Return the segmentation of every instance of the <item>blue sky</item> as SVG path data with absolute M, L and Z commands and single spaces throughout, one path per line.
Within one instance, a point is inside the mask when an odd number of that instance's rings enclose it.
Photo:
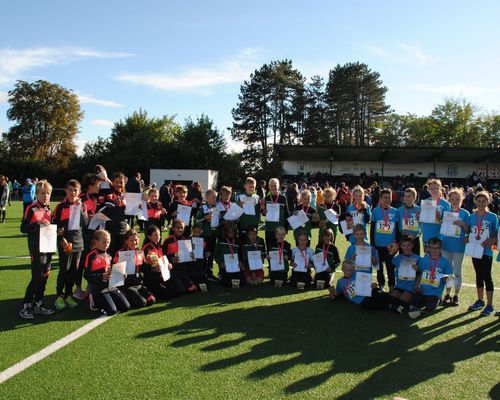
M 32 1 L 2 2 L 0 32 L 0 132 L 11 126 L 5 115 L 8 108 L 7 95 L 16 79 L 31 81 L 43 79 L 58 83 L 78 93 L 85 113 L 78 145 L 99 136 L 108 136 L 113 122 L 142 107 L 152 115 L 176 114 L 181 124 L 186 117 L 207 114 L 222 132 L 231 125 L 231 110 L 236 104 L 241 83 L 265 62 L 287 58 L 307 77 L 317 74 L 327 77 L 328 71 L 338 63 L 361 61 L 379 73 L 388 89 L 387 102 L 398 113 L 426 114 L 446 97 L 465 97 L 485 112 L 500 112 L 500 48 L 499 1 L 292 1 L 111 1 Z

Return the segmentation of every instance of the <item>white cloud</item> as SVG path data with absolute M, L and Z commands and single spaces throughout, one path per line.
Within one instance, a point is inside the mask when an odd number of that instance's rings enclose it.
M 98 105 L 106 107 L 118 108 L 122 108 L 125 107 L 123 104 L 117 103 L 110 100 L 107 100 L 95 98 L 91 95 L 87 95 L 77 94 L 81 103 L 84 104 L 91 104 Z
M 114 126 L 114 122 L 110 120 L 100 119 L 95 119 L 90 121 L 90 123 L 94 125 L 107 127 L 111 128 Z
M 8 103 L 8 93 L 6 92 L 0 91 L 0 104 L 4 104 Z
M 442 95 L 453 95 L 476 96 L 495 93 L 500 94 L 500 86 L 482 86 L 462 84 L 435 85 L 425 84 L 415 84 L 409 86 L 409 89 L 416 92 L 421 92 L 437 94 Z
M 214 64 L 203 67 L 190 67 L 182 71 L 175 73 L 156 73 L 134 74 L 122 74 L 117 77 L 118 80 L 135 84 L 147 86 L 157 89 L 169 91 L 197 91 L 203 94 L 208 94 L 208 88 L 223 84 L 237 83 L 249 78 L 250 73 L 262 63 L 262 50 L 258 48 L 246 48 L 239 52 L 235 57 L 224 59 Z
M 392 50 L 385 47 L 374 45 L 365 46 L 367 51 L 372 54 L 381 58 L 394 62 L 404 64 L 416 63 L 422 65 L 422 66 L 432 64 L 437 62 L 438 58 L 425 53 L 423 50 L 418 47 L 402 43 Z
M 68 63 L 93 58 L 118 58 L 131 56 L 133 54 L 121 52 L 102 52 L 89 49 L 74 47 L 63 47 L 59 48 L 49 47 L 37 47 L 39 48 L 17 49 L 6 48 L 0 49 L 0 83 L 9 83 L 20 78 L 21 74 L 28 70 L 39 67 L 46 67 L 52 65 Z

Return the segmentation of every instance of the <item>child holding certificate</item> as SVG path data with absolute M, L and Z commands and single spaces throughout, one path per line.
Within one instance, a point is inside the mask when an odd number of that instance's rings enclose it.
M 53 252 L 48 253 L 40 251 L 40 227 L 45 227 L 49 225 L 51 220 L 50 199 L 52 191 L 52 187 L 50 183 L 46 181 L 39 181 L 35 187 L 35 191 L 36 201 L 26 208 L 21 226 L 21 232 L 27 234 L 28 246 L 31 262 L 31 279 L 27 287 L 19 315 L 25 319 L 33 319 L 35 315 L 49 315 L 54 313 L 54 310 L 44 307 L 42 303 L 46 284 L 50 271 Z
M 168 208 L 167 213 L 167 220 L 170 222 L 174 220 L 182 220 L 185 224 L 185 230 L 184 234 L 188 237 L 191 233 L 191 222 L 194 211 L 192 207 L 192 203 L 186 200 L 188 192 L 187 186 L 182 185 L 178 185 L 175 189 L 175 198 Z
M 310 242 L 312 235 L 312 230 L 314 226 L 318 223 L 320 218 L 315 209 L 311 205 L 312 194 L 307 188 L 300 194 L 300 203 L 297 207 L 294 213 L 295 214 L 299 211 L 303 211 L 306 215 L 308 220 L 303 226 L 298 228 L 294 230 L 294 236 L 297 242 L 298 238 L 298 235 L 305 232 L 308 240 L 307 246 L 310 246 Z
M 443 305 L 448 306 L 459 306 L 459 294 L 462 284 L 462 267 L 465 250 L 465 235 L 469 233 L 470 229 L 468 225 L 470 215 L 469 212 L 461 207 L 462 202 L 465 197 L 462 189 L 454 188 L 448 192 L 448 199 L 451 205 L 451 211 L 444 212 L 442 228 L 440 237 L 443 245 L 443 255 L 448 261 L 452 267 L 453 275 L 454 290 L 454 296 L 451 297 L 451 285 L 446 287 L 446 294 L 443 300 Z
M 378 254 L 377 249 L 366 241 L 366 229 L 361 225 L 356 225 L 353 229 L 353 236 L 356 240 L 356 242 L 350 245 L 347 250 L 344 259 L 354 262 L 355 270 L 362 272 L 366 272 L 371 274 L 374 267 L 379 265 Z
M 413 239 L 413 253 L 420 255 L 420 236 L 421 232 L 418 218 L 420 211 L 420 207 L 415 204 L 417 193 L 414 188 L 408 188 L 404 190 L 403 199 L 403 205 L 398 208 L 399 220 L 399 229 L 402 235 L 408 236 Z
M 329 187 L 323 191 L 323 202 L 317 206 L 317 210 L 320 217 L 319 228 L 318 245 L 320 245 L 322 236 L 324 230 L 328 229 L 332 230 L 334 237 L 333 242 L 334 244 L 337 236 L 338 226 L 338 222 L 334 223 L 336 217 L 332 218 L 333 215 L 332 212 L 336 214 L 337 220 L 341 213 L 340 207 L 335 201 L 336 196 L 336 192 L 333 188 Z M 328 213 L 330 213 L 330 218 L 327 217 Z
M 365 190 L 360 186 L 355 186 L 352 191 L 353 202 L 347 207 L 347 211 L 351 216 L 353 220 L 353 225 L 362 225 L 366 229 L 367 224 L 370 222 L 371 215 L 370 208 L 365 200 Z M 351 243 L 355 243 L 357 241 L 352 233 L 346 237 Z M 368 240 L 368 237 L 365 238 Z
M 113 315 L 119 311 L 124 312 L 130 310 L 130 304 L 122 292 L 117 288 L 110 288 L 108 285 L 112 273 L 111 268 L 111 256 L 107 253 L 111 240 L 110 234 L 104 230 L 97 230 L 94 234 L 91 244 L 91 250 L 87 256 L 85 262 L 85 279 L 90 283 L 93 306 L 101 310 L 102 314 Z
M 422 223 L 424 250 L 425 254 L 429 254 L 428 247 L 430 239 L 439 237 L 440 227 L 444 211 L 450 211 L 451 207 L 448 201 L 442 198 L 442 185 L 440 179 L 431 179 L 427 181 L 431 198 L 421 201 L 421 207 L 419 219 Z
M 223 225 L 222 232 L 222 237 L 218 240 L 215 251 L 215 260 L 218 264 L 223 285 L 235 288 L 245 284 L 245 279 L 242 271 L 243 265 L 240 248 L 236 232 L 236 224 L 232 221 L 228 221 Z
M 185 293 L 185 289 L 179 279 L 172 276 L 166 281 L 162 272 L 162 268 L 167 268 L 171 270 L 172 266 L 165 257 L 160 243 L 161 235 L 159 228 L 154 225 L 150 225 L 146 230 L 144 243 L 142 249 L 145 259 L 140 269 L 143 276 L 143 283 L 148 289 L 154 293 L 155 298 L 168 300 Z
M 416 274 L 418 267 L 420 257 L 413 252 L 413 244 L 414 242 L 412 238 L 408 236 L 402 236 L 400 243 L 400 247 L 401 251 L 400 254 L 393 258 L 392 262 L 395 268 L 396 282 L 396 286 L 390 293 L 390 295 L 403 301 L 405 305 L 404 308 L 408 308 L 415 290 L 416 280 Z
M 278 227 L 275 232 L 275 240 L 268 250 L 269 270 L 270 270 L 269 275 L 271 285 L 276 286 L 282 286 L 286 284 L 288 279 L 289 262 L 291 255 L 291 244 L 285 240 L 286 235 L 286 231 L 284 227 Z
M 315 250 L 315 255 L 320 254 L 319 260 L 314 262 L 315 269 L 316 273 L 314 279 L 314 284 L 320 289 L 329 287 L 329 284 L 331 276 L 335 271 L 336 267 L 340 264 L 340 259 L 338 250 L 333 242 L 334 238 L 333 230 L 326 229 L 321 236 L 322 243 L 317 246 Z M 322 282 L 322 284 L 318 284 L 318 282 Z
M 197 223 L 201 223 L 202 229 L 202 236 L 205 242 L 205 247 L 208 254 L 205 260 L 205 272 L 206 278 L 210 281 L 218 281 L 218 279 L 213 273 L 213 264 L 215 247 L 221 223 L 221 214 L 220 210 L 217 206 L 217 191 L 210 189 L 205 192 L 206 201 L 199 209 L 196 218 Z
M 203 236 L 204 229 L 202 223 L 196 222 L 193 226 L 191 239 L 193 248 L 193 262 L 187 263 L 188 273 L 192 281 L 197 287 L 199 290 L 206 291 L 208 288 L 208 282 L 206 274 L 206 259 L 211 256 L 209 250 L 207 247 L 207 241 Z
M 186 226 L 183 220 L 175 220 L 172 225 L 172 230 L 173 234 L 168 237 L 163 243 L 162 246 L 163 254 L 165 254 L 172 265 L 172 278 L 180 281 L 188 293 L 192 293 L 196 292 L 197 288 L 194 284 L 188 272 L 189 263 L 193 261 L 192 256 L 184 257 L 180 254 L 180 250 L 185 251 L 179 247 L 179 241 L 189 241 L 188 237 L 185 236 Z
M 308 246 L 309 240 L 308 236 L 305 232 L 301 232 L 296 236 L 297 247 L 293 249 L 292 248 L 291 265 L 293 269 L 291 280 L 292 285 L 296 285 L 298 289 L 303 289 L 307 286 L 310 286 L 312 282 L 311 269 L 313 267 L 312 258 L 314 254 L 312 250 Z
M 276 227 L 285 226 L 286 220 L 288 213 L 286 197 L 279 192 L 279 181 L 276 177 L 269 180 L 269 194 L 264 198 L 261 213 L 266 216 L 265 227 L 265 245 L 268 250 L 274 240 Z
M 147 196 L 147 211 L 148 219 L 145 223 L 145 230 L 148 226 L 153 225 L 159 227 L 163 226 L 166 214 L 166 210 L 159 201 L 159 192 L 157 188 L 153 188 L 148 191 Z
M 480 249 L 479 254 L 473 254 L 472 260 L 476 275 L 476 283 L 478 298 L 475 303 L 469 307 L 469 311 L 475 311 L 484 308 L 480 314 L 486 316 L 494 313 L 493 304 L 493 295 L 494 287 L 492 277 L 492 257 L 493 259 L 492 245 L 497 235 L 499 225 L 497 216 L 488 210 L 488 206 L 491 202 L 491 195 L 485 191 L 480 191 L 474 197 L 474 202 L 477 208 L 475 212 L 470 216 L 469 221 L 470 233 L 467 240 L 466 252 L 467 254 L 467 246 L 472 245 Z M 484 303 L 484 289 L 486 286 L 486 292 L 487 304 Z
M 238 224 L 240 245 L 243 245 L 246 239 L 247 229 L 251 226 L 258 226 L 260 221 L 260 199 L 258 195 L 254 193 L 256 186 L 256 180 L 251 177 L 247 177 L 244 186 L 244 193 L 237 196 L 236 202 L 244 210 L 244 214 L 240 218 Z
M 113 260 L 114 264 L 125 260 L 126 256 L 127 267 L 126 271 L 127 275 L 124 286 L 120 287 L 120 288 L 132 307 L 139 308 L 152 305 L 156 301 L 154 296 L 143 284 L 140 272 L 141 267 L 144 262 L 144 255 L 143 251 L 138 249 L 139 241 L 139 236 L 133 229 L 126 232 L 124 240 L 124 247 L 117 252 Z
M 247 241 L 243 247 L 244 272 L 247 283 L 254 285 L 260 284 L 264 281 L 263 261 L 265 257 L 266 250 L 264 240 L 257 235 L 257 226 L 251 226 L 247 228 Z

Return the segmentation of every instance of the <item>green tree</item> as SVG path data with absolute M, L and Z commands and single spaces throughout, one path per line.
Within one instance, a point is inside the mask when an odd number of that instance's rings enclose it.
M 12 154 L 19 158 L 28 158 L 34 160 L 44 161 L 54 169 L 66 168 L 76 155 L 75 140 L 79 131 L 79 124 L 83 116 L 77 96 L 71 91 L 59 85 L 42 80 L 32 83 L 17 81 L 14 89 L 9 92 L 9 100 L 10 107 L 7 112 L 8 120 L 15 122 L 4 137 Z
M 324 83 L 323 78 L 319 76 L 313 76 L 307 85 L 305 91 L 304 122 L 304 129 L 302 137 L 302 142 L 304 145 L 327 144 L 329 141 L 328 135 L 325 128 L 325 110 L 326 106 L 325 102 Z

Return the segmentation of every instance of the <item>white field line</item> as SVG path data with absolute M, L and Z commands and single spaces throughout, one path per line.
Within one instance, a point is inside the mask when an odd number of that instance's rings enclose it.
M 64 337 L 49 345 L 38 352 L 30 356 L 10 367 L 0 373 L 0 384 L 40 361 L 72 342 L 89 332 L 96 327 L 102 324 L 114 316 L 107 316 L 103 315 L 90 322 Z
M 0 256 L 0 259 L 29 259 L 32 257 L 28 256 Z M 58 259 L 58 256 L 53 256 L 52 259 Z

